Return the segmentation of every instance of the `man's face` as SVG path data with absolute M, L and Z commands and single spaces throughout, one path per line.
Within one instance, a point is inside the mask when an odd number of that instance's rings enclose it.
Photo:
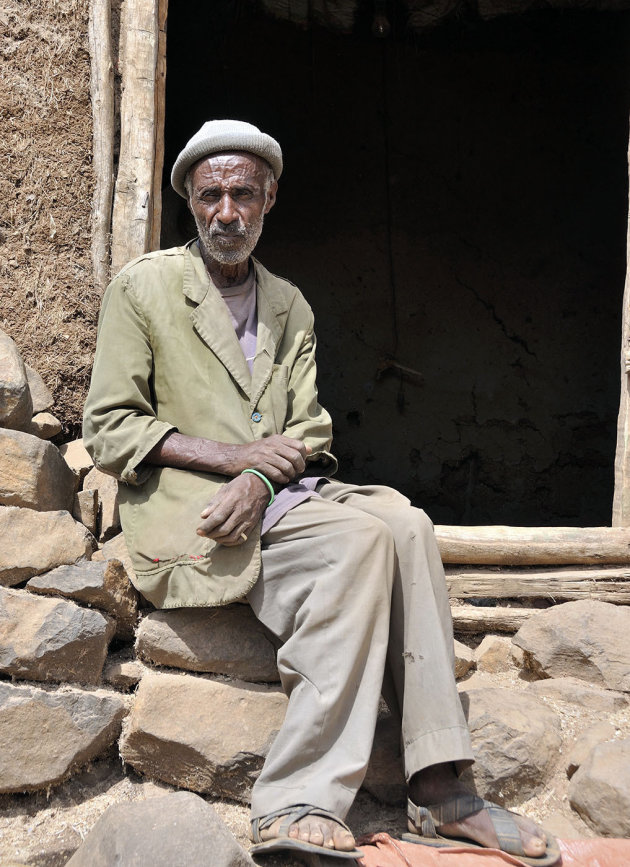
M 193 214 L 204 252 L 212 259 L 223 265 L 235 265 L 246 261 L 254 249 L 262 231 L 264 218 L 275 202 L 277 184 L 275 179 L 266 190 L 268 175 L 267 164 L 256 156 L 241 152 L 213 154 L 199 161 L 191 170 L 191 189 L 189 199 L 189 206 Z

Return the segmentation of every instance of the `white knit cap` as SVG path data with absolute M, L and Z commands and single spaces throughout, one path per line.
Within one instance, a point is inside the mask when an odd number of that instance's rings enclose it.
M 172 186 L 180 196 L 187 198 L 184 181 L 189 168 L 200 159 L 213 153 L 228 151 L 243 151 L 257 155 L 269 163 L 277 180 L 281 176 L 283 165 L 281 148 L 277 141 L 251 124 L 235 120 L 213 120 L 205 123 L 201 128 L 188 142 L 175 161 L 171 175 Z

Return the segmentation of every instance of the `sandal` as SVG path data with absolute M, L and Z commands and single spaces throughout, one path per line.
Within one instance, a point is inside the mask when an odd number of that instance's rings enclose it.
M 309 805 L 296 805 L 292 807 L 284 808 L 252 820 L 252 838 L 255 844 L 249 852 L 253 855 L 291 851 L 355 860 L 361 858 L 363 854 L 360 850 L 356 849 L 348 851 L 331 849 L 295 838 L 289 836 L 289 829 L 291 825 L 308 815 L 320 816 L 332 820 L 351 833 L 347 825 L 331 812 Z M 276 837 L 263 841 L 260 832 L 270 827 L 280 817 L 285 817 L 281 823 Z
M 419 831 L 406 833 L 402 837 L 403 841 L 436 847 L 456 847 L 489 848 L 467 838 L 446 837 L 437 833 L 437 827 L 463 819 L 486 808 L 495 831 L 498 842 L 498 849 L 516 857 L 524 863 L 536 867 L 548 867 L 560 861 L 561 854 L 555 839 L 547 833 L 547 848 L 544 854 L 537 857 L 524 855 L 519 827 L 512 817 L 515 813 L 472 794 L 461 794 L 440 804 L 424 807 L 418 806 L 408 799 L 408 818 Z

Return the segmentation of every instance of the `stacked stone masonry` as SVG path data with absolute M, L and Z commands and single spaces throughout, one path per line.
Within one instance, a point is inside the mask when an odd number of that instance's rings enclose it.
M 63 783 L 93 760 L 116 751 L 130 769 L 150 780 L 193 792 L 245 804 L 287 707 L 276 667 L 277 640 L 256 619 L 245 603 L 210 609 L 153 610 L 133 588 L 134 573 L 119 526 L 116 480 L 94 468 L 80 440 L 57 447 L 45 437 L 56 435 L 58 422 L 50 414 L 52 399 L 39 374 L 25 366 L 14 342 L 0 331 L 0 756 L 0 794 L 42 791 Z M 479 795 L 510 805 L 541 797 L 561 772 L 568 791 L 555 827 L 579 834 L 630 837 L 630 607 L 585 599 L 534 611 L 514 635 L 461 635 L 455 643 L 455 669 L 478 760 L 469 776 Z M 382 805 L 404 805 L 406 795 L 396 722 L 383 705 L 364 789 Z M 133 820 L 115 821 L 119 836 L 110 845 L 132 846 Z M 181 792 L 179 810 L 211 808 Z M 96 863 L 85 844 L 70 863 Z M 238 845 L 234 863 L 253 863 Z M 98 823 L 93 834 L 107 835 L 107 825 Z M 585 722 L 567 727 L 566 718 Z

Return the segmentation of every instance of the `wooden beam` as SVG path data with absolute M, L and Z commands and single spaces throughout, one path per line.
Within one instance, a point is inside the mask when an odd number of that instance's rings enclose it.
M 153 206 L 151 218 L 151 229 L 150 250 L 156 250 L 160 248 L 162 201 L 162 178 L 164 163 L 165 94 L 166 71 L 167 65 L 166 47 L 167 43 L 166 24 L 168 5 L 168 0 L 158 0 L 158 39 L 155 96 L 155 155 L 153 185 Z
M 630 526 L 630 520 L 630 222 L 629 220 L 627 239 L 627 266 L 625 286 L 622 307 L 621 364 L 621 392 L 617 431 L 617 441 L 615 461 L 615 473 L 612 521 L 613 526 Z M 630 166 L 630 148 L 627 160 Z
M 456 605 L 451 608 L 454 633 L 476 634 L 488 632 L 496 632 L 515 633 L 526 620 L 538 611 L 538 609 L 500 607 L 480 607 L 469 605 Z
M 460 599 L 473 598 L 513 598 L 520 599 L 542 598 L 557 602 L 584 599 L 593 599 L 620 604 L 630 604 L 630 567 L 583 567 L 543 569 L 531 568 L 514 569 L 497 567 L 492 567 L 481 570 L 477 567 L 445 566 L 446 580 L 450 598 Z
M 443 562 L 468 565 L 476 564 L 493 565 L 570 565 L 607 564 L 630 565 L 630 528 L 614 527 L 577 528 L 569 527 L 537 528 L 533 527 L 485 526 L 478 527 L 436 526 L 435 531 Z
M 159 19 L 158 0 L 124 0 L 121 16 L 121 37 L 120 62 L 122 79 L 120 156 L 115 188 L 112 230 L 112 271 L 116 272 L 131 259 L 149 250 L 152 236 L 153 199 L 156 159 L 156 77 L 159 37 Z
M 102 294 L 109 280 L 110 268 L 110 236 L 114 179 L 113 161 L 114 153 L 114 83 L 111 36 L 111 0 L 90 0 L 88 31 L 91 66 L 90 89 L 93 124 L 93 169 L 95 181 L 92 208 L 92 235 L 91 252 L 94 283 Z

